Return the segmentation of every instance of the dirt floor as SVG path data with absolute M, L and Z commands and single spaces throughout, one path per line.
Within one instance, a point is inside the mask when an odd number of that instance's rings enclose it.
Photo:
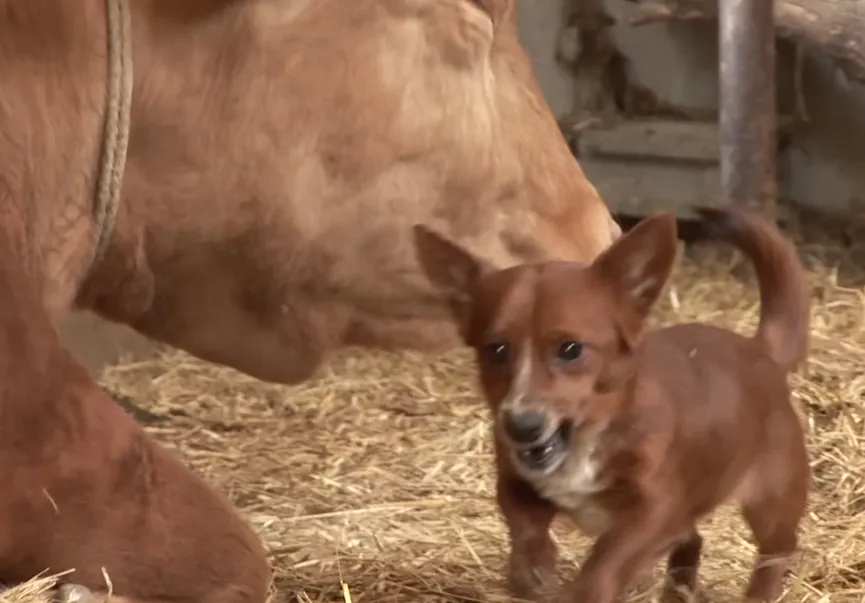
M 269 546 L 277 578 L 278 601 L 351 601 L 357 603 L 509 601 L 502 588 L 507 539 L 493 499 L 492 459 L 486 411 L 476 392 L 472 367 L 464 351 L 432 358 L 417 355 L 351 354 L 338 358 L 321 378 L 295 389 L 270 385 L 170 350 L 155 359 L 111 366 L 102 375 L 103 384 L 170 418 L 149 430 L 233 499 Z M 800 602 L 865 602 L 865 339 L 865 297 L 862 289 L 840 287 L 835 268 L 820 268 L 820 261 L 810 261 L 814 303 L 812 352 L 807 374 L 794 376 L 795 402 L 806 417 L 815 478 L 808 518 L 803 527 L 802 552 L 784 600 Z M 660 323 L 700 320 L 728 326 L 749 334 L 755 327 L 758 306 L 755 283 L 733 277 L 732 261 L 711 253 L 682 261 L 657 313 Z M 755 556 L 749 533 L 733 508 L 724 508 L 702 527 L 706 542 L 701 578 L 704 593 L 713 603 L 739 600 Z M 588 544 L 564 523 L 556 527 L 563 576 L 574 573 Z M 652 601 L 663 574 L 659 563 L 655 572 L 635 588 L 628 601 Z

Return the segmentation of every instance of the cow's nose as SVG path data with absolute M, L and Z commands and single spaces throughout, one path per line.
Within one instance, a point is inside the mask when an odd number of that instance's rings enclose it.
M 504 414 L 504 425 L 506 432 L 511 439 L 518 443 L 525 444 L 532 443 L 539 439 L 544 433 L 547 421 L 546 416 L 542 413 L 534 410 L 520 411 L 515 412 L 511 410 L 507 410 Z

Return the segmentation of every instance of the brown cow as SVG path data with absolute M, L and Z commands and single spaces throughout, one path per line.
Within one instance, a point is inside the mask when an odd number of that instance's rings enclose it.
M 4 212 L 0 225 L 7 291 L 0 314 L 6 337 L 2 472 L 16 471 L 0 509 L 4 532 L 16 537 L 0 546 L 0 580 L 8 583 L 46 569 L 78 568 L 72 579 L 99 589 L 101 565 L 106 567 L 117 594 L 152 601 L 258 601 L 266 581 L 263 554 L 220 498 L 149 440 L 89 379 L 59 344 L 51 324 L 76 305 L 201 356 L 270 381 L 297 382 L 309 377 L 334 349 L 347 345 L 427 349 L 459 343 L 444 298 L 425 278 L 414 255 L 410 225 L 427 222 L 498 266 L 536 257 L 594 258 L 620 231 L 568 151 L 517 41 L 512 0 L 141 0 L 131 3 L 133 85 L 128 149 L 116 225 L 100 229 L 92 215 L 102 147 L 108 76 L 106 1 L 0 0 L 0 191 Z M 92 263 L 94 240 L 111 237 L 105 254 Z

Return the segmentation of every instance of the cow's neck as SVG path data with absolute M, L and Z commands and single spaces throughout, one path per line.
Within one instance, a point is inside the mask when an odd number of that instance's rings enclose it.
M 165 280 L 166 268 L 186 252 L 191 240 L 211 221 L 195 209 L 209 206 L 214 219 L 219 213 L 236 216 L 236 207 L 215 207 L 221 197 L 232 199 L 255 194 L 249 182 L 235 183 L 226 180 L 231 171 L 208 165 L 208 160 L 228 153 L 218 127 L 214 128 L 215 101 L 221 98 L 201 94 L 220 59 L 218 53 L 199 52 L 191 58 L 188 47 L 220 49 L 236 26 L 235 11 L 221 12 L 236 0 L 196 0 L 180 4 L 166 0 L 132 3 L 132 27 L 136 38 L 131 132 L 120 200 L 113 230 L 105 252 L 80 284 L 75 306 L 95 311 L 110 319 L 133 325 L 151 308 L 155 293 L 155 271 Z M 207 22 L 207 27 L 186 27 L 190 22 Z M 161 30 L 147 25 L 158 21 Z M 203 234 L 213 240 L 213 231 Z M 225 110 L 233 109 L 227 100 Z

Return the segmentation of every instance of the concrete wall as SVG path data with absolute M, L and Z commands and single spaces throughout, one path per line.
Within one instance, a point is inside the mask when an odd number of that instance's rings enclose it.
M 805 55 L 803 63 L 803 92 L 810 122 L 797 128 L 788 147 L 779 158 L 781 196 L 796 203 L 832 211 L 860 210 L 865 208 L 865 85 L 846 83 L 838 75 L 827 57 L 814 53 Z M 629 27 L 622 18 L 613 30 L 618 47 L 631 61 L 636 78 L 661 98 L 684 108 L 699 109 L 717 109 L 717 41 L 715 25 L 711 23 L 654 24 L 638 28 Z M 520 34 L 527 51 L 532 58 L 541 87 L 558 117 L 564 116 L 573 105 L 574 90 L 571 75 L 557 63 L 554 56 L 562 15 L 570 0 L 517 0 Z M 783 43 L 779 53 L 779 103 L 789 106 L 793 95 L 792 79 L 794 56 L 791 45 Z M 617 18 L 626 15 L 632 4 L 621 0 L 604 0 L 606 11 Z

